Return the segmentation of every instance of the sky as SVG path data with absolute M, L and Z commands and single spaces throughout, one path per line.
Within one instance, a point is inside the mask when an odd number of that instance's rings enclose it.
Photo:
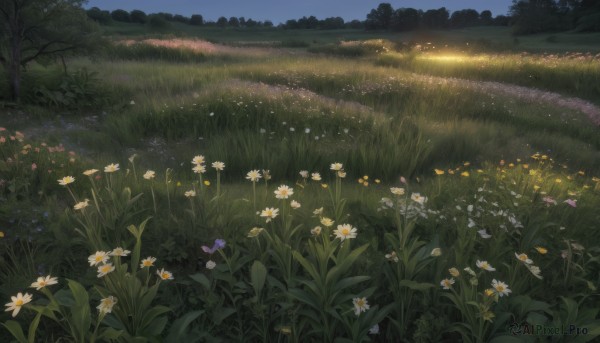
M 405 7 L 410 7 L 424 10 L 445 7 L 451 12 L 457 10 L 471 8 L 480 12 L 484 10 L 490 10 L 494 16 L 507 13 L 512 0 L 359 0 L 297 0 L 293 1 L 285 0 L 89 0 L 86 7 L 98 7 L 104 10 L 124 9 L 130 11 L 136 8 L 147 13 L 164 12 L 189 16 L 193 14 L 200 14 L 207 20 L 215 20 L 222 15 L 228 18 L 232 16 L 250 18 L 257 20 L 271 20 L 276 24 L 292 19 L 313 15 L 320 19 L 339 16 L 348 21 L 354 19 L 364 20 L 371 9 L 376 8 L 380 2 L 389 2 L 394 9 Z

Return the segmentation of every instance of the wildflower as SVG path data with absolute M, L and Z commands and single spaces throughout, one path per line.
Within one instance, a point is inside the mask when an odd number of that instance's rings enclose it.
M 196 192 L 193 190 L 189 190 L 184 193 L 185 196 L 189 198 L 191 197 L 195 197 L 196 196 Z
M 486 239 L 488 239 L 492 237 L 492 236 L 487 233 L 486 229 L 481 229 L 483 230 L 479 230 L 478 233 L 479 234 L 481 238 Z
M 323 209 L 325 208 L 322 207 L 318 209 L 315 209 L 313 212 L 314 215 L 321 215 L 323 213 Z
M 269 180 L 271 179 L 270 170 L 263 170 L 265 169 L 262 170 L 264 179 L 268 181 Z
M 255 227 L 251 229 L 248 234 L 247 237 L 252 238 L 256 237 L 264 230 L 263 228 Z
M 452 285 L 456 282 L 455 281 L 453 278 L 447 279 L 448 278 L 444 279 L 443 279 L 440 283 L 443 288 L 444 289 L 449 290 L 447 289 L 451 289 Z
M 143 175 L 143 178 L 147 180 L 151 180 L 155 178 L 155 172 L 151 170 L 147 170 Z
M 192 159 L 191 163 L 198 166 L 199 165 L 201 165 L 205 163 L 205 159 L 203 155 L 197 155 Z
M 75 178 L 71 176 L 67 176 L 60 179 L 58 181 L 59 185 L 66 186 L 69 184 L 73 183 L 75 180 Z
M 222 162 L 218 161 L 212 163 L 212 167 L 216 169 L 218 171 L 223 171 L 225 166 L 226 165 Z
M 356 316 L 359 316 L 361 312 L 366 312 L 370 307 L 368 304 L 367 300 L 364 296 L 363 298 L 353 298 L 354 312 Z
M 261 180 L 262 176 L 259 171 L 260 170 L 251 170 L 251 171 L 247 173 L 246 179 L 250 180 L 252 182 L 257 182 L 260 178 Z
M 88 257 L 88 261 L 90 264 L 90 266 L 95 266 L 101 263 L 103 264 L 107 262 L 109 258 L 109 256 L 107 252 L 102 251 L 98 251 L 94 254 Z
M 395 251 L 393 251 L 390 253 L 385 255 L 385 257 L 388 261 L 399 262 L 399 259 Z
M 430 254 L 432 257 L 436 257 L 441 256 L 442 252 L 440 248 L 434 248 L 431 252 Z
M 98 172 L 98 170 L 96 169 L 90 169 L 83 172 L 83 174 L 87 176 L 90 176 Z
M 157 274 L 161 279 L 162 280 L 172 280 L 174 279 L 172 273 L 168 271 L 165 271 L 164 268 L 160 270 L 157 270 Z
M 376 179 L 374 180 L 376 184 L 380 184 L 381 182 L 381 180 L 380 179 Z
M 274 192 L 277 199 L 286 199 L 290 196 L 293 195 L 293 188 L 291 188 L 285 185 L 280 185 L 276 191 L 274 191 Z
M 558 183 L 562 183 L 562 180 L 559 178 L 558 178 L 554 180 L 556 181 L 554 182 Z
M 131 251 L 123 249 L 124 248 L 118 247 L 111 252 L 110 253 L 111 256 L 115 256 L 124 257 L 128 256 L 131 252 Z
M 140 268 L 150 267 L 154 266 L 154 261 L 155 263 L 156 259 L 155 257 L 151 257 L 149 256 L 141 261 Z
M 308 171 L 304 170 L 303 170 L 299 172 L 300 176 L 305 179 L 309 178 L 308 177 L 308 173 L 309 175 Z
M 465 177 L 469 177 L 470 175 L 468 171 L 465 171 L 461 173 L 461 176 Z
M 563 202 L 574 208 L 578 207 L 577 206 L 577 200 L 572 199 L 568 199 Z
M 312 173 L 311 175 L 311 179 L 314 181 L 321 181 L 321 177 L 319 173 Z
M 376 324 L 374 326 L 370 328 L 369 333 L 369 334 L 374 335 L 379 334 L 379 326 L 380 325 Z
M 106 314 L 111 312 L 114 306 L 117 302 L 119 300 L 113 296 L 109 296 L 106 298 L 101 299 L 100 303 L 96 308 L 98 309 L 101 314 Z
M 476 263 L 477 267 L 478 267 L 481 269 L 489 271 L 495 271 L 496 269 L 491 266 L 487 261 L 483 261 L 477 260 Z
M 35 171 L 37 169 L 37 165 L 36 163 L 32 163 L 31 168 L 32 171 Z
M 547 197 L 543 197 L 542 199 L 545 203 L 548 206 L 553 205 L 557 205 L 556 199 L 555 201 L 552 197 L 548 196 L 545 196 Z
M 324 183 L 322 185 L 321 183 L 321 187 L 324 189 L 327 189 L 328 188 L 328 184 Z
M 519 254 L 518 255 L 515 251 L 515 255 L 518 260 L 524 263 L 528 264 L 532 264 L 534 262 L 530 259 L 529 259 L 527 255 L 523 253 Z
M 109 165 L 105 167 L 104 172 L 106 173 L 110 173 L 115 172 L 119 170 L 119 164 L 109 164 Z
M 85 199 L 85 200 L 74 205 L 74 210 L 82 210 L 88 206 L 89 204 L 89 199 Z
M 337 236 L 335 237 L 338 238 L 342 241 L 346 239 L 352 239 L 357 237 L 357 229 L 353 227 L 349 224 L 341 224 L 343 225 L 338 225 L 336 231 L 335 229 L 333 233 Z
M 293 209 L 297 209 L 301 207 L 301 204 L 295 200 L 292 200 L 290 204 L 291 208 Z
M 435 174 L 438 175 L 443 175 L 445 172 L 443 170 L 435 169 L 434 170 Z
M 192 171 L 197 174 L 201 174 L 206 172 L 206 167 L 203 165 L 197 165 L 192 168 Z
M 390 190 L 392 194 L 400 196 L 405 194 L 405 189 L 403 188 L 395 187 L 391 187 Z
M 16 317 L 20 310 L 22 306 L 32 301 L 32 295 L 31 295 L 27 293 L 26 292 L 24 296 L 20 291 L 16 296 L 11 296 L 11 300 L 13 300 L 9 303 L 5 304 L 6 307 L 5 312 L 13 311 L 12 314 L 12 318 Z
M 208 185 L 209 187 L 211 183 L 209 182 L 211 181 L 206 180 L 202 183 L 204 183 L 204 185 L 208 187 Z
M 333 225 L 334 223 L 335 222 L 331 219 L 327 217 L 322 217 L 320 221 L 323 226 L 329 227 Z
M 108 263 L 98 267 L 98 273 L 97 277 L 99 278 L 102 277 L 115 270 L 115 268 L 112 263 Z
M 492 286 L 497 294 L 501 297 L 505 295 L 508 296 L 508 294 L 512 292 L 508 287 L 508 285 L 506 283 L 493 279 L 492 284 Z
M 454 277 L 456 277 L 460 276 L 460 273 L 458 269 L 454 267 L 449 269 L 449 273 Z
M 540 246 L 534 248 L 541 254 L 544 255 L 549 251 L 546 248 L 542 247 L 538 247 Z
M 205 265 L 207 269 L 211 270 L 215 268 L 216 267 L 216 263 L 214 261 L 210 260 L 205 264 L 207 265 Z
M 33 282 L 30 287 L 32 288 L 36 288 L 38 291 L 43 288 L 47 286 L 53 285 L 58 283 L 57 278 L 58 277 L 52 277 L 49 275 L 45 277 L 38 277 L 36 282 Z
M 467 268 L 462 269 L 472 276 L 476 276 L 476 273 L 469 267 L 465 267 Z
M 333 171 L 339 171 L 343 170 L 343 165 L 340 163 L 336 163 L 338 162 L 331 164 L 330 169 Z
M 212 255 L 215 251 L 222 249 L 226 246 L 226 244 L 225 240 L 221 239 L 215 239 L 215 241 L 212 247 L 210 248 L 207 246 L 203 246 L 201 247 L 203 251 L 207 253 Z
M 265 217 L 267 223 L 269 222 L 276 217 L 277 217 L 279 210 L 280 209 L 272 208 L 267 208 L 261 212 L 260 215 L 261 217 Z
M 341 178 L 345 178 L 346 176 L 346 172 L 342 170 L 341 170 L 337 172 L 337 176 Z
M 484 294 L 489 297 L 493 296 L 495 292 L 494 289 L 489 288 L 485 290 L 484 289 Z
M 411 195 L 411 199 L 416 202 L 422 205 L 427 201 L 427 198 L 422 196 L 418 193 L 414 193 Z

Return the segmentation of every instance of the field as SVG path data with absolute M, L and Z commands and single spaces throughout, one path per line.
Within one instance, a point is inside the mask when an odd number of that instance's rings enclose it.
M 591 342 L 600 338 L 600 178 L 600 48 L 598 35 L 565 33 L 513 39 L 502 27 L 400 34 L 351 31 L 193 29 L 185 25 L 171 27 L 169 32 L 151 32 L 123 24 L 106 28 L 107 47 L 94 56 L 72 57 L 63 63 L 31 64 L 23 78 L 24 104 L 3 103 L 0 108 L 0 295 L 9 304 L 1 319 L 0 341 L 235 342 L 399 342 Z

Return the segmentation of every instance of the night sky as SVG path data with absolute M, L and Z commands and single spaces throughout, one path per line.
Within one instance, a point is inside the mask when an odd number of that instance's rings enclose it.
M 493 16 L 506 13 L 513 0 L 393 0 L 389 1 L 373 0 L 299 0 L 293 1 L 277 0 L 124 0 L 89 0 L 87 7 L 98 7 L 104 10 L 122 9 L 127 10 L 139 9 L 147 13 L 164 12 L 189 16 L 193 14 L 200 14 L 207 20 L 215 20 L 222 15 L 228 18 L 232 16 L 250 18 L 257 20 L 270 20 L 277 24 L 292 19 L 313 15 L 320 19 L 335 16 L 339 16 L 348 21 L 354 19 L 364 20 L 368 12 L 382 2 L 389 2 L 394 9 L 405 7 L 410 7 L 424 10 L 445 7 L 450 11 L 471 8 L 480 12 L 485 9 L 492 11 Z

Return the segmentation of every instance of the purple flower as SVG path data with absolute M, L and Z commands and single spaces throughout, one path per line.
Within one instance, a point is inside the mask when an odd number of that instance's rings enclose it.
M 565 200 L 564 203 L 566 203 L 572 207 L 575 208 L 577 207 L 577 200 L 569 199 Z
M 226 245 L 226 244 L 225 240 L 221 239 L 216 239 L 212 247 L 210 248 L 207 246 L 203 246 L 201 247 L 203 251 L 207 253 L 212 255 L 214 252 L 220 249 L 223 249 Z

